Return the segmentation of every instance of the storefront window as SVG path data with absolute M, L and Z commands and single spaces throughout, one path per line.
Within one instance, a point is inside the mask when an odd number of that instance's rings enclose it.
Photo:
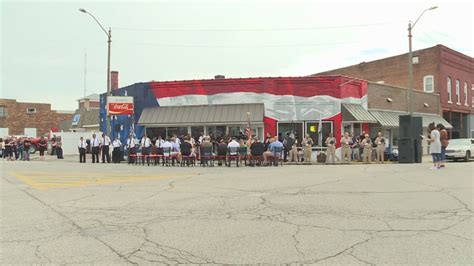
M 198 136 L 204 135 L 204 127 L 202 126 L 194 126 L 192 127 L 191 128 L 191 134 L 193 138 L 200 137 Z
M 188 134 L 188 128 L 186 127 L 168 127 L 167 129 L 167 133 L 169 137 L 171 137 L 175 135 L 177 136 L 186 135 Z
M 346 132 L 351 133 L 352 131 L 352 124 L 344 124 L 343 127 L 342 135 L 343 134 Z
M 237 126 L 232 126 L 230 127 L 229 128 L 229 132 L 230 136 L 235 137 L 239 136 L 239 134 L 241 131 L 239 126 L 235 127 Z
M 329 135 L 329 133 L 333 132 L 332 123 L 333 122 L 327 121 L 323 121 L 322 124 L 322 143 L 319 142 L 319 136 L 318 132 L 319 126 L 319 122 L 310 122 L 306 123 L 306 133 L 310 135 L 310 137 L 314 140 L 314 144 L 313 147 L 319 146 L 326 147 L 325 140 Z
M 209 126 L 208 129 L 208 133 L 211 137 L 212 136 L 217 139 L 224 136 L 226 133 L 227 127 L 225 126 Z
M 357 136 L 361 134 L 361 125 L 360 123 L 356 123 L 354 124 L 353 125 L 353 136 Z
M 303 135 L 303 123 L 299 122 L 300 123 L 278 123 L 278 135 L 284 137 L 286 137 L 287 133 L 294 133 L 296 139 L 300 142 L 304 136 Z
M 155 128 L 147 128 L 146 131 L 147 134 L 150 139 L 153 139 L 159 137 L 157 136 L 162 136 L 160 137 L 165 138 L 166 136 L 166 128 L 164 127 L 159 127 Z

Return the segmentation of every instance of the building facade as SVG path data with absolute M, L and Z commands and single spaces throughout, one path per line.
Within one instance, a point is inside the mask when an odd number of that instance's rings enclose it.
M 374 83 L 343 76 L 320 76 L 312 77 L 218 79 L 139 83 L 112 91 L 113 96 L 134 96 L 134 116 L 111 116 L 112 136 L 118 135 L 123 141 L 132 130 L 139 138 L 146 132 L 152 137 L 190 134 L 195 137 L 201 134 L 219 137 L 225 134 L 236 135 L 245 131 L 249 124 L 255 137 L 263 139 L 266 134 L 284 136 L 291 131 L 300 139 L 308 133 L 315 141 L 314 148 L 325 147 L 324 140 L 331 132 L 338 138 L 345 131 L 358 135 L 364 132 L 376 134 L 376 130 L 382 130 L 392 140 L 396 140 L 398 133 L 398 116 L 404 113 L 403 109 L 406 105 L 406 89 Z M 414 94 L 415 112 L 423 117 L 424 124 L 433 121 L 441 121 L 447 125 L 449 124 L 440 117 L 439 96 L 435 94 L 420 92 Z M 101 131 L 106 131 L 105 93 L 101 97 Z M 383 119 L 389 118 L 390 123 L 381 122 L 370 112 L 374 111 Z
M 428 48 L 413 52 L 413 82 L 415 90 L 438 94 L 440 95 L 441 114 L 453 127 L 450 131 L 451 138 L 470 137 L 474 137 L 474 124 L 472 124 L 474 113 L 474 63 L 473 58 L 441 45 Z M 372 61 L 319 73 L 311 76 L 324 75 L 344 75 L 380 83 L 393 85 L 401 87 L 407 87 L 409 82 L 408 67 L 408 54 L 403 54 L 395 56 Z
M 4 137 L 8 135 L 26 135 L 30 137 L 37 137 L 48 133 L 51 131 L 58 131 L 61 124 L 67 120 L 71 120 L 73 116 L 73 112 L 64 112 L 53 110 L 51 110 L 51 104 L 18 102 L 13 99 L 0 99 L 0 137 Z

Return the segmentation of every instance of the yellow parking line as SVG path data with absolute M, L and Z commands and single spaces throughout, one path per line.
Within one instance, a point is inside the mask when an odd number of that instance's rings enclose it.
M 69 187 L 82 187 L 98 185 L 105 185 L 117 183 L 121 183 L 154 180 L 158 180 L 168 178 L 178 178 L 191 177 L 191 174 L 174 174 L 162 175 L 150 174 L 129 176 L 119 173 L 116 174 L 112 173 L 105 173 L 105 177 L 103 173 L 87 173 L 87 176 L 82 173 L 75 173 L 68 172 L 65 177 L 62 172 L 11 172 L 8 174 L 18 179 L 24 183 L 36 189 L 64 188 Z

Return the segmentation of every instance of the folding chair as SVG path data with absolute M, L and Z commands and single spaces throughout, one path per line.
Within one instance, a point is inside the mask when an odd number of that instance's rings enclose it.
M 227 163 L 226 163 L 229 168 L 231 166 L 231 162 L 233 161 L 237 162 L 236 163 L 237 168 L 239 165 L 239 147 L 231 147 L 227 149 L 227 153 L 226 160 L 227 158 Z
M 282 167 L 283 157 L 283 148 L 281 147 L 274 147 L 272 153 L 272 155 L 268 156 L 267 159 L 270 165 L 278 166 L 279 162 Z
M 214 166 L 214 157 L 212 151 L 212 147 L 200 147 L 200 162 L 201 166 Z

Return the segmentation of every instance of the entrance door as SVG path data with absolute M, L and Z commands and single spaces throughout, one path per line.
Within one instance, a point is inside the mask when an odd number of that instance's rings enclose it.
M 300 142 L 304 136 L 303 135 L 303 123 L 301 122 L 297 122 L 293 123 L 278 123 L 277 130 L 278 136 L 283 138 L 285 137 L 287 133 L 289 133 L 293 132 L 295 135 L 295 139 L 297 139 L 299 143 Z

